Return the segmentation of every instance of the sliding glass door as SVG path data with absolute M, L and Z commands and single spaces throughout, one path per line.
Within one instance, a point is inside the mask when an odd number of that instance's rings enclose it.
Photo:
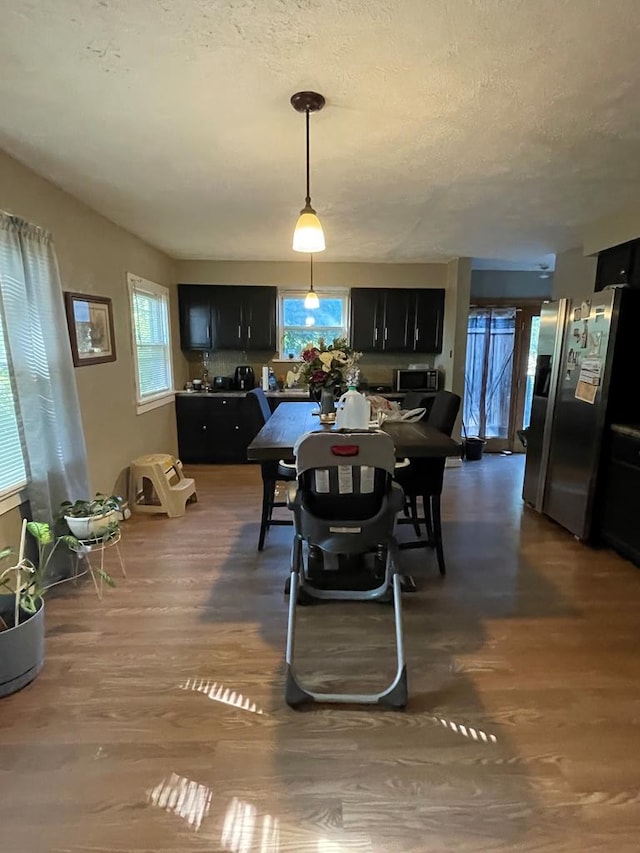
M 479 436 L 487 440 L 486 450 L 490 452 L 523 450 L 517 433 L 528 425 L 531 397 L 530 364 L 535 365 L 537 346 L 537 323 L 539 319 L 539 306 L 495 305 L 479 305 L 470 307 L 468 327 L 463 414 L 466 431 L 469 436 Z

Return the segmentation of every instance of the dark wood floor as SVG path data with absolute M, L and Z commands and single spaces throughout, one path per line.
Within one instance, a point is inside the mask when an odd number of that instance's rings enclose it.
M 255 551 L 261 491 L 256 467 L 193 468 L 200 500 L 180 519 L 144 516 L 125 524 L 122 546 L 129 576 L 99 602 L 90 583 L 68 589 L 47 601 L 48 649 L 45 670 L 29 688 L 0 702 L 0 850 L 24 853 L 47 851 L 230 851 L 237 853 L 399 853 L 447 851 L 638 851 L 640 842 L 640 571 L 610 552 L 590 550 L 521 504 L 522 458 L 489 456 L 446 473 L 443 526 L 449 574 L 441 581 L 432 553 L 403 552 L 403 561 L 419 582 L 420 592 L 404 597 L 411 704 L 405 712 L 325 707 L 294 713 L 283 702 L 283 655 L 286 619 L 283 585 L 288 569 L 290 528 L 272 529 L 263 555 Z M 300 611 L 300 668 L 317 684 L 382 685 L 393 667 L 392 611 L 378 604 L 331 604 Z

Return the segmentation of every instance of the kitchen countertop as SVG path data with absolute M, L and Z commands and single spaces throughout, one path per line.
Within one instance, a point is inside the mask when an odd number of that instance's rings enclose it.
M 282 391 L 271 391 L 265 392 L 266 398 L 271 398 L 290 401 L 294 400 L 309 401 L 309 392 L 305 389 L 286 389 Z M 180 390 L 175 393 L 179 395 L 198 397 L 214 397 L 219 396 L 240 398 L 245 396 L 247 392 L 243 391 L 192 391 Z M 379 395 L 391 400 L 402 400 L 406 394 L 399 392 L 384 392 Z M 368 393 L 376 393 L 373 390 Z
M 611 424 L 610 428 L 612 432 L 628 436 L 640 440 L 640 424 Z
M 180 390 L 175 393 L 187 396 L 212 397 L 220 396 L 229 397 L 236 397 L 241 398 L 246 396 L 246 391 L 225 390 L 213 391 L 192 391 Z M 289 389 L 285 391 L 269 391 L 264 394 L 269 398 L 283 398 L 288 397 L 309 401 L 309 393 L 307 390 Z

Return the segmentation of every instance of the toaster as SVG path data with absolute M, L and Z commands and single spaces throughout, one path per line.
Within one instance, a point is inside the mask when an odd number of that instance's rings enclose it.
M 233 385 L 233 381 L 232 377 L 224 376 L 214 376 L 213 383 L 212 387 L 214 391 L 227 391 L 232 389 Z

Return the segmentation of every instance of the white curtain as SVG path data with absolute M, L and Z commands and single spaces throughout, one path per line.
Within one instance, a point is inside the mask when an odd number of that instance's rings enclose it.
M 61 282 L 51 234 L 16 217 L 0 212 L 0 296 L 6 328 L 10 363 L 13 377 L 29 482 L 26 490 L 33 520 L 52 521 L 62 500 L 89 497 L 86 451 L 66 321 Z

